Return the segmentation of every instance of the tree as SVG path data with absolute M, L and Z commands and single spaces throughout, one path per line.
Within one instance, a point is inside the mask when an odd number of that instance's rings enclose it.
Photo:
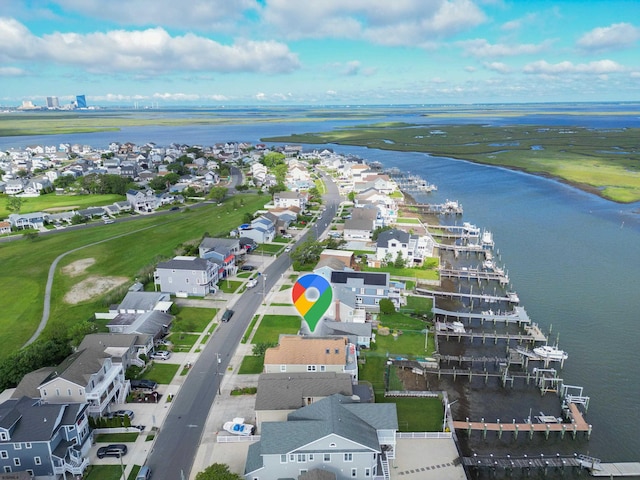
M 24 201 L 23 198 L 14 196 L 9 196 L 7 199 L 6 205 L 6 209 L 11 212 L 14 213 L 19 213 Z
M 254 218 L 253 214 L 249 212 L 245 212 L 243 216 L 243 223 L 251 223 Z
M 391 314 L 395 312 L 395 306 L 391 300 L 387 298 L 382 298 L 379 303 L 380 313 L 383 314 Z
M 301 244 L 294 250 L 290 254 L 294 269 L 299 270 L 309 270 L 316 265 L 319 260 L 321 252 L 324 250 L 324 244 L 315 240 L 310 238 Z
M 269 152 L 262 157 L 261 163 L 265 165 L 266 167 L 271 168 L 275 167 L 275 166 L 280 164 L 284 164 L 285 160 L 285 155 L 281 153 L 277 152 Z
M 394 262 L 394 267 L 400 269 L 405 267 L 405 259 L 404 259 L 401 251 L 398 251 L 396 258 Z
M 227 194 L 227 188 L 225 187 L 213 187 L 209 193 L 208 197 L 213 200 L 219 203 L 223 201 Z
M 350 191 L 348 194 L 348 199 L 350 202 L 354 202 L 356 197 L 356 192 L 354 191 Z
M 196 480 L 243 480 L 243 477 L 237 474 L 230 471 L 228 465 L 224 464 L 214 463 L 201 472 L 196 475 Z
M 380 233 L 384 232 L 385 231 L 391 230 L 393 227 L 389 226 L 380 226 L 382 227 L 377 227 L 374 231 L 372 235 L 372 240 L 375 241 L 376 241 Z
M 277 346 L 277 342 L 266 342 L 262 343 L 259 343 L 254 345 L 252 349 L 252 354 L 255 356 L 264 356 L 267 349 L 270 348 L 275 347 Z
M 157 192 L 166 190 L 167 188 L 167 181 L 164 176 L 159 176 L 154 178 L 149 181 L 149 187 L 155 191 Z

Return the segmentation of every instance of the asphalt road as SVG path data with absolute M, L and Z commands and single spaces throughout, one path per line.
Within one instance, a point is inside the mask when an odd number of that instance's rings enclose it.
M 213 404 L 218 391 L 219 384 L 234 352 L 263 298 L 264 292 L 268 292 L 290 265 L 289 255 L 285 253 L 279 256 L 262 274 L 260 283 L 256 288 L 245 291 L 233 307 L 234 315 L 228 323 L 222 323 L 218 326 L 202 351 L 178 393 L 171 404 L 170 410 L 157 436 L 147 464 L 155 472 L 162 472 L 162 478 L 171 479 L 188 479 L 210 408 Z M 321 235 L 327 228 L 335 214 L 340 198 L 338 189 L 329 176 L 322 174 L 329 192 L 324 196 L 325 210 L 316 222 L 298 242 L 302 242 L 310 236 Z

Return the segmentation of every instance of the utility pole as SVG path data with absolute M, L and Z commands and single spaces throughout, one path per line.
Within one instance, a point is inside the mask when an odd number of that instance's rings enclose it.
M 220 388 L 221 380 L 220 375 L 219 368 L 221 361 L 220 357 L 218 353 L 216 353 L 216 359 L 217 357 L 216 366 L 216 375 L 218 391 L 218 395 L 221 395 L 221 386 Z

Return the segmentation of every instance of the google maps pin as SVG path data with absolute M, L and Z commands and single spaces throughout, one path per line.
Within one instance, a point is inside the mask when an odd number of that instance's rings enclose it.
M 307 324 L 311 333 L 315 331 L 320 320 L 331 305 L 333 296 L 331 284 L 322 276 L 315 274 L 308 274 L 299 277 L 292 289 L 292 299 L 294 305 Z

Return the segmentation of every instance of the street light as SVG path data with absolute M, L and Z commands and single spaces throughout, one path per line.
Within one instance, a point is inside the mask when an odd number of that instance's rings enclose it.
M 217 358 L 216 365 L 216 375 L 218 391 L 218 395 L 221 395 L 221 387 L 220 389 L 221 380 L 220 376 L 219 367 L 221 363 L 221 361 L 220 357 L 218 353 L 216 353 L 216 360 Z

